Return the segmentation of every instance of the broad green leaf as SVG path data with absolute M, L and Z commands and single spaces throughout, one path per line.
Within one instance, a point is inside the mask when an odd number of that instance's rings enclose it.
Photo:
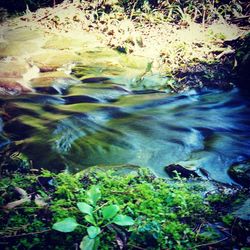
M 87 215 L 84 217 L 86 221 L 94 225 L 96 225 L 95 219 L 94 219 L 93 215 Z
M 65 233 L 74 231 L 77 226 L 80 225 L 76 222 L 75 218 L 69 218 L 71 217 L 67 218 L 61 221 L 54 224 L 52 228 L 55 230 L 62 232 L 66 232 Z
M 113 223 L 114 223 L 121 226 L 129 226 L 134 224 L 134 220 L 129 216 L 123 215 L 118 215 L 113 219 Z
M 91 215 L 93 212 L 93 207 L 84 202 L 79 202 L 78 201 L 77 206 L 81 212 L 86 214 Z
M 86 193 L 91 204 L 95 206 L 97 202 L 101 197 L 101 192 L 98 186 L 92 186 Z
M 104 207 L 102 210 L 102 214 L 104 219 L 110 219 L 114 217 L 117 213 L 119 211 L 119 207 L 116 205 L 111 205 Z
M 82 240 L 80 244 L 80 250 L 97 250 L 99 245 L 100 240 L 99 239 L 98 237 L 93 239 L 88 236 L 85 236 Z
M 99 234 L 100 234 L 101 231 L 99 227 L 91 226 L 87 228 L 87 232 L 89 237 L 93 239 L 94 238 Z

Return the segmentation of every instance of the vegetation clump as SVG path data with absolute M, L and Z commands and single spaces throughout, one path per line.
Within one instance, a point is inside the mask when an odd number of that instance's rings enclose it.
M 74 249 L 78 247 L 84 249 L 187 249 L 221 242 L 231 240 L 231 236 L 226 233 L 231 225 L 233 218 L 224 211 L 219 213 L 217 197 L 208 196 L 207 201 L 204 200 L 204 189 L 195 182 L 185 182 L 179 178 L 170 182 L 165 179 L 158 178 L 146 169 L 140 169 L 125 175 L 118 175 L 113 171 L 103 172 L 99 171 L 81 172 L 76 174 L 62 173 L 57 174 L 45 171 L 39 174 L 22 174 L 18 173 L 5 175 L 0 184 L 1 199 L 0 197 L 1 216 L 0 242 L 8 249 L 55 249 Z M 219 221 L 223 224 L 221 232 L 215 225 Z M 215 202 L 217 211 L 212 210 Z

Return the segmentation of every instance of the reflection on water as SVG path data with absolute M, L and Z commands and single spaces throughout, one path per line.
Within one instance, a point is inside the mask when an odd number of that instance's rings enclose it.
M 158 175 L 164 175 L 164 166 L 174 163 L 179 163 L 185 166 L 193 168 L 202 167 L 208 170 L 214 179 L 225 182 L 232 182 L 227 174 L 228 167 L 233 163 L 250 157 L 250 112 L 249 108 L 250 104 L 247 98 L 242 97 L 238 90 L 233 90 L 229 92 L 214 91 L 208 91 L 200 93 L 192 92 L 172 96 L 168 94 L 153 91 L 152 93 L 132 92 L 114 82 L 96 84 L 93 78 L 91 83 L 77 83 L 69 87 L 65 94 L 44 94 L 44 91 L 24 96 L 1 98 L 2 118 L 0 122 L 0 147 L 2 151 L 10 142 L 18 146 L 19 150 L 29 157 L 36 168 L 41 167 L 54 170 L 67 168 L 74 171 L 95 165 L 133 164 L 152 168 Z

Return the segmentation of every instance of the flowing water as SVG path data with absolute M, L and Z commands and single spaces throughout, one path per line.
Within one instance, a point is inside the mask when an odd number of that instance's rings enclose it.
M 68 83 L 66 78 L 53 88 L 39 88 L 36 93 L 14 97 L 1 97 L 0 144 L 1 151 L 14 147 L 33 162 L 33 168 L 43 168 L 53 170 L 61 170 L 66 168 L 73 172 L 95 165 L 114 165 L 131 164 L 149 167 L 158 175 L 165 176 L 164 167 L 174 162 L 193 169 L 200 167 L 205 168 L 215 180 L 229 183 L 232 182 L 227 173 L 229 165 L 250 158 L 250 102 L 248 97 L 243 95 L 236 89 L 226 92 L 215 90 L 199 92 L 192 91 L 182 94 L 171 95 L 166 93 L 154 91 L 131 91 L 116 83 L 120 83 L 120 78 L 112 78 L 94 77 L 81 82 L 77 81 Z

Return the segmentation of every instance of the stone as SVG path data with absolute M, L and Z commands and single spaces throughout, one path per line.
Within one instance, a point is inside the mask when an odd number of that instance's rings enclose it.
M 0 47 L 0 57 L 17 56 L 30 55 L 28 54 L 34 53 L 39 49 L 39 45 L 35 42 L 31 41 L 19 42 L 21 41 L 9 41 L 8 43 L 3 46 Z
M 191 177 L 196 178 L 200 176 L 193 170 L 190 170 L 185 168 L 180 165 L 176 164 L 173 164 L 166 166 L 164 169 L 167 174 L 171 177 L 176 177 L 176 172 L 181 176 L 179 177 L 188 178 L 193 178 Z
M 58 72 L 41 73 L 40 76 L 42 77 L 35 78 L 31 80 L 31 86 L 37 91 L 41 93 L 56 94 L 60 94 L 65 93 L 69 86 L 73 85 L 78 83 L 79 81 L 67 76 L 64 72 L 60 71 L 56 71 Z
M 231 166 L 228 171 L 229 176 L 235 181 L 242 185 L 242 186 L 249 187 L 250 187 L 250 163 L 249 161 L 245 161 L 247 162 L 244 162 L 237 164 Z
M 78 175 L 80 175 L 83 173 L 89 173 L 93 171 L 102 172 L 110 171 L 111 170 L 115 171 L 114 175 L 125 175 L 133 172 L 137 172 L 141 167 L 136 165 L 130 164 L 122 164 L 120 165 L 103 165 L 95 166 L 88 168 L 85 169 L 80 172 L 78 172 Z M 155 177 L 152 172 L 152 177 L 155 178 Z
M 38 54 L 34 55 L 30 58 L 30 61 L 37 66 L 40 70 L 40 72 L 46 72 L 55 71 L 59 68 L 66 64 L 77 62 L 81 62 L 83 59 L 79 56 L 71 52 L 64 51 L 58 50 L 44 50 Z
M 29 65 L 23 60 L 12 60 L 10 61 L 0 61 L 0 78 L 22 78 L 24 73 L 25 74 L 28 71 L 29 67 Z
M 53 35 L 51 38 L 49 38 L 43 47 L 43 48 L 48 49 L 57 49 L 61 50 L 70 49 L 79 48 L 83 46 L 84 44 L 83 40 L 79 39 L 73 39 L 69 37 L 66 37 Z
M 32 29 L 25 27 L 21 28 L 16 28 L 9 30 L 7 30 L 4 34 L 4 38 L 9 41 L 16 41 L 23 42 L 35 40 L 43 38 L 43 33 L 37 29 Z

